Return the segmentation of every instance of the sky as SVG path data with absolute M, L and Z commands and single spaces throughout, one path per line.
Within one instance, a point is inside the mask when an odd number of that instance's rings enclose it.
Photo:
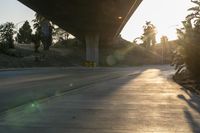
M 168 40 L 173 40 L 177 38 L 176 33 L 176 28 L 179 28 L 181 25 L 181 23 L 189 13 L 187 10 L 191 7 L 194 6 L 191 2 L 191 0 L 144 0 L 132 16 L 124 28 L 121 33 L 122 37 L 127 40 L 132 41 L 136 38 L 142 35 L 143 31 L 143 25 L 144 27 L 146 21 L 150 21 L 156 26 L 157 30 L 157 40 L 159 43 L 161 36 L 165 35 L 170 39 Z
M 30 22 L 31 22 L 34 17 L 35 12 L 25 6 L 16 0 L 0 0 L 1 1 L 0 8 L 0 24 L 2 24 L 6 22 L 14 22 L 12 23 L 17 24 L 19 24 L 15 26 L 20 27 L 26 19 L 27 20 Z
M 144 26 L 146 21 L 151 21 L 157 28 L 157 41 L 159 41 L 161 36 L 164 35 L 168 36 L 169 40 L 177 39 L 176 38 L 176 28 L 180 27 L 181 25 L 181 20 L 182 22 L 187 14 L 188 14 L 187 9 L 191 7 L 192 5 L 191 0 L 143 0 L 143 1 L 136 11 L 130 19 L 122 31 L 121 34 L 123 38 L 129 41 L 133 41 L 134 39 L 135 38 L 141 36 L 143 31 L 143 24 Z M 7 22 L 13 22 L 15 23 L 17 28 L 21 26 L 25 20 L 31 21 L 34 17 L 35 12 L 25 6 L 16 0 L 0 0 L 1 1 L 0 8 L 0 24 Z

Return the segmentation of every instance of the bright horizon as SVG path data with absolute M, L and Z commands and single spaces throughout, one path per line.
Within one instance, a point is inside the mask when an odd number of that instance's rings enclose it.
M 145 21 L 151 21 L 157 28 L 157 40 L 159 43 L 159 38 L 163 35 L 164 35 L 168 36 L 169 40 L 177 39 L 176 38 L 176 28 L 181 25 L 181 21 L 183 21 L 185 17 L 188 13 L 187 9 L 191 7 L 192 3 L 188 0 L 143 0 L 143 1 L 140 5 L 136 11 L 132 16 L 124 28 L 121 33 L 122 37 L 127 40 L 132 42 L 134 39 L 142 35 L 143 29 L 143 25 L 145 25 Z M 34 16 L 35 12 L 33 11 L 16 0 L 3 0 L 5 1 L 1 2 L 0 9 L 0 24 L 7 22 L 12 22 L 16 24 L 19 23 L 18 27 L 17 28 L 21 26 L 23 21 L 28 20 L 30 23 Z
M 190 12 L 186 11 L 191 7 L 193 6 L 191 0 L 143 0 L 143 1 L 140 5 L 136 11 L 129 20 L 125 27 L 124 28 L 121 33 L 122 37 L 127 40 L 132 42 L 134 39 L 142 35 L 143 31 L 143 25 L 144 27 L 146 21 L 151 21 L 157 28 L 157 41 L 159 42 L 162 35 L 167 35 L 169 40 L 173 40 L 177 38 L 176 33 L 176 28 L 180 27 L 181 25 L 181 21 L 183 21 L 188 14 Z

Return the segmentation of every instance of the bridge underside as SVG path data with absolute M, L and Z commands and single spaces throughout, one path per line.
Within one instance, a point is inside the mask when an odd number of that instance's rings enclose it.
M 99 41 L 106 41 L 112 39 L 119 34 L 126 23 L 130 17 L 137 8 L 142 1 L 143 0 L 18 0 L 21 2 L 59 26 L 75 36 L 81 40 L 85 40 L 84 41 L 89 44 L 86 44 L 87 48 L 87 53 L 97 53 L 93 56 L 87 54 L 87 57 L 92 57 L 87 60 L 98 61 L 98 51 L 97 49 Z
M 135 10 L 141 2 L 143 0 L 18 0 L 23 3 L 35 11 L 41 14 L 56 24 L 72 34 L 79 38 L 84 38 L 86 33 L 97 33 L 101 35 L 101 39 L 108 39 L 113 37 L 120 32 L 124 25 Z

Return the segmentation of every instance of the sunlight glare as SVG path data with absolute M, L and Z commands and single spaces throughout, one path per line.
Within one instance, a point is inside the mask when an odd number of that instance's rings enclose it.
M 122 31 L 121 34 L 123 38 L 132 42 L 134 39 L 142 35 L 143 31 L 143 25 L 145 25 L 145 21 L 151 21 L 157 28 L 157 41 L 159 42 L 162 35 L 164 35 L 168 36 L 169 40 L 173 40 L 177 38 L 176 35 L 176 28 L 180 27 L 181 25 L 181 21 L 183 21 L 188 14 L 189 12 L 186 10 L 193 6 L 190 0 L 143 0 L 143 1 L 136 11 L 132 16 Z

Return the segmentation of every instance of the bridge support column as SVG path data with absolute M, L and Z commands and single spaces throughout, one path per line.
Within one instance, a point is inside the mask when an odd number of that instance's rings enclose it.
M 97 34 L 88 34 L 85 36 L 86 48 L 86 60 L 88 61 L 92 61 L 96 63 L 97 66 L 99 63 L 99 35 Z

